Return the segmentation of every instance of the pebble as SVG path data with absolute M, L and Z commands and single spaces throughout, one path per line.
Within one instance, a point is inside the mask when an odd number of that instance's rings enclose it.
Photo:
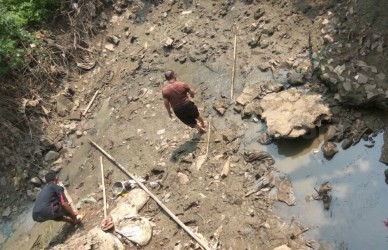
M 38 177 L 34 177 L 32 178 L 31 178 L 30 182 L 35 186 L 39 187 L 40 185 L 41 187 L 42 182 Z
M 2 215 L 2 217 L 8 217 L 11 213 L 11 209 L 9 205 L 4 211 Z
M 49 151 L 45 156 L 45 161 L 49 162 L 54 161 L 58 159 L 60 155 L 58 152 L 53 151 Z

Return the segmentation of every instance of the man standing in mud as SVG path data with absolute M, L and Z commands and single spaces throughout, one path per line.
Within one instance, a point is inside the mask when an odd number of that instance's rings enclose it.
M 58 178 L 55 172 L 48 172 L 45 177 L 47 183 L 41 191 L 37 196 L 36 201 L 34 205 L 32 214 L 33 220 L 39 222 L 43 222 L 48 220 L 61 221 L 67 222 L 75 225 L 80 223 L 84 215 L 79 214 L 79 212 L 73 210 L 64 193 L 64 188 L 58 185 Z
M 194 92 L 186 83 L 177 81 L 176 78 L 176 74 L 171 70 L 165 72 L 164 76 L 168 82 L 162 90 L 162 94 L 164 101 L 165 108 L 166 108 L 170 117 L 172 117 L 171 107 L 175 114 L 182 122 L 190 127 L 195 128 L 201 133 L 206 133 L 206 127 L 205 123 L 203 119 L 199 114 L 197 106 L 191 101 L 188 95 L 192 98 L 194 97 Z

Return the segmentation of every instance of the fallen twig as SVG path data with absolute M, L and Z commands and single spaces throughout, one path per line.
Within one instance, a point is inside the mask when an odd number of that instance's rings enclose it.
M 88 111 L 93 103 L 96 97 L 99 93 L 99 90 L 97 90 L 89 103 L 85 110 L 84 110 L 82 115 L 85 116 Z
M 101 155 L 100 157 L 101 173 L 102 182 L 103 196 L 104 215 L 104 219 L 108 218 L 107 217 L 107 212 L 106 195 L 105 184 L 104 177 L 104 173 L 103 160 Z
M 170 211 L 155 195 L 144 186 L 144 184 L 139 181 L 119 163 L 111 156 L 105 151 L 97 144 L 93 141 L 89 139 L 90 143 L 95 147 L 113 163 L 125 174 L 137 183 L 150 197 L 154 199 L 157 204 L 181 227 L 195 240 L 205 249 L 210 250 L 210 249 L 204 241 L 203 241 L 197 236 L 182 222 L 175 215 L 175 214 Z
M 231 84 L 231 91 L 230 89 L 231 96 L 231 100 L 233 100 L 234 90 L 235 74 L 236 62 L 236 58 L 237 42 L 237 34 L 235 34 L 234 39 L 234 44 L 233 61 L 232 73 Z

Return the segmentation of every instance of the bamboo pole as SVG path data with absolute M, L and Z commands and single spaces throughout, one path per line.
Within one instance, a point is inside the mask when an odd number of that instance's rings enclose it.
M 104 218 L 105 220 L 107 217 L 107 211 L 106 196 L 105 183 L 104 178 L 104 174 L 103 159 L 101 155 L 100 158 L 101 172 L 102 184 L 103 192 L 103 196 Z
M 207 250 L 211 250 L 204 241 L 203 241 L 197 236 L 183 223 L 176 216 L 150 191 L 129 172 L 119 163 L 110 155 L 100 147 L 100 146 L 90 139 L 89 138 L 90 143 L 95 147 L 105 156 L 113 163 L 125 174 L 137 183 L 146 193 L 150 195 L 150 197 L 154 199 L 157 204 L 181 227 L 195 240 L 205 249 Z
M 233 61 L 232 73 L 231 84 L 231 88 L 230 92 L 231 96 L 231 100 L 233 100 L 234 90 L 235 75 L 236 61 L 237 42 L 237 36 L 235 33 L 234 40 L 234 44 Z

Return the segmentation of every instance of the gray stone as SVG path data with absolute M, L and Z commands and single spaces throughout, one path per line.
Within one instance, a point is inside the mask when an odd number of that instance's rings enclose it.
M 44 182 L 42 183 L 46 183 L 45 176 L 49 171 L 45 169 L 41 169 L 38 173 L 38 177 Z
M 57 173 L 61 171 L 63 167 L 61 166 L 63 165 L 55 165 L 51 167 L 50 170 L 56 172 Z
M 288 83 L 294 86 L 301 85 L 303 85 L 305 83 L 304 79 L 304 75 L 300 73 L 296 72 L 292 72 L 288 78 Z
M 358 73 L 357 77 L 356 75 L 358 83 L 362 84 L 366 84 L 367 83 L 369 79 L 366 75 L 359 73 Z
M 42 183 L 41 179 L 37 177 L 33 177 L 33 179 L 32 177 L 30 181 L 34 186 L 38 187 L 42 185 Z
M 57 112 L 59 116 L 63 117 L 66 116 L 67 112 L 72 109 L 72 103 L 68 98 L 61 94 L 61 95 L 58 96 L 56 100 L 56 112 Z
M 111 43 L 115 45 L 118 45 L 120 41 L 120 40 L 117 36 L 111 35 L 112 36 L 107 36 L 107 40 L 110 44 Z
M 273 141 L 273 139 L 268 133 L 264 132 L 260 132 L 258 140 L 259 143 L 263 145 L 268 145 L 272 143 Z
M 4 211 L 2 215 L 2 217 L 8 217 L 11 213 L 11 208 L 9 205 Z
M 385 169 L 384 174 L 386 179 L 388 179 L 388 169 Z
M 49 151 L 45 156 L 45 161 L 50 162 L 54 161 L 58 159 L 60 155 L 58 152 L 54 151 Z
M 43 147 L 48 148 L 50 148 L 54 146 L 54 142 L 50 139 L 47 137 L 44 136 L 40 138 L 40 143 L 41 143 Z
M 273 28 L 265 28 L 262 30 L 262 34 L 265 34 L 269 36 L 272 36 L 274 33 L 275 32 Z
M 325 158 L 329 159 L 333 158 L 333 157 L 337 152 L 338 154 L 338 150 L 337 145 L 331 142 L 326 142 L 322 145 L 321 149 Z

